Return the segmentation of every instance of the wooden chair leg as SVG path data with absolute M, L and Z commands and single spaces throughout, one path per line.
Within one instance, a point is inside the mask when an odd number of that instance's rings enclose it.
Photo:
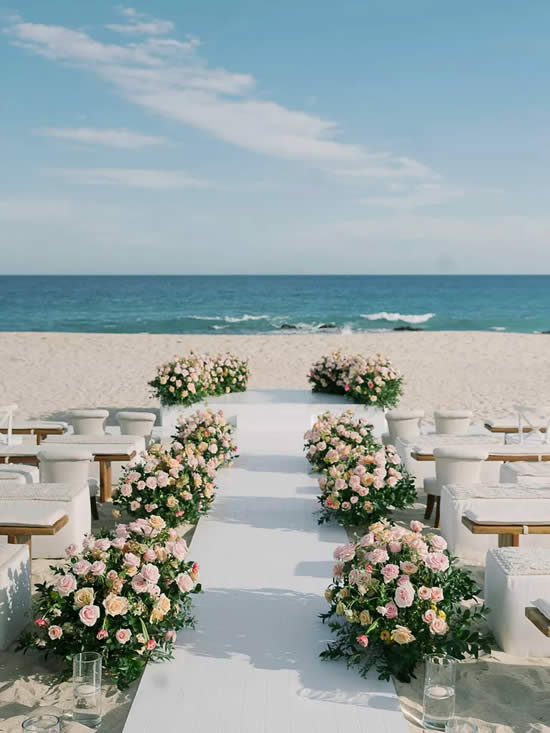
M 90 501 L 92 518 L 95 520 L 99 520 L 99 516 L 97 504 L 97 500 L 96 496 L 90 496 Z
M 439 497 L 441 496 L 435 497 L 435 503 L 436 511 L 435 515 L 434 528 L 440 528 L 440 511 L 441 497 Z
M 426 508 L 425 512 L 424 517 L 426 520 L 430 518 L 433 510 L 434 504 L 435 496 L 431 494 L 428 494 L 427 497 L 426 504 Z

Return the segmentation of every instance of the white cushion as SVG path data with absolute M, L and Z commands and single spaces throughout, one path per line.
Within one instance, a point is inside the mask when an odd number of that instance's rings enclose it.
M 109 415 L 109 411 L 104 409 L 83 409 L 81 410 L 75 410 L 71 411 L 71 416 L 75 418 L 89 419 L 90 418 L 106 419 Z
M 528 524 L 545 525 L 550 524 L 550 502 L 547 498 L 534 507 L 528 502 L 519 509 L 516 501 L 510 502 L 502 502 L 496 501 L 492 502 L 490 506 L 486 507 L 482 510 L 470 509 L 464 513 L 471 520 L 479 524 L 495 525 L 506 524 L 514 525 L 523 524 Z
M 0 513 L 3 506 L 2 501 L 7 500 L 46 501 L 63 502 L 70 502 L 81 492 L 83 487 L 62 483 L 37 483 L 26 485 L 22 485 L 15 482 L 4 482 L 0 484 Z
M 116 420 L 140 421 L 149 420 L 155 423 L 156 417 L 156 413 L 133 411 L 135 412 L 123 411 L 116 413 Z
M 453 445 L 447 446 L 435 447 L 433 451 L 434 457 L 448 459 L 470 461 L 482 461 L 487 460 L 489 454 L 486 449 L 468 445 L 462 446 Z
M 424 410 L 416 409 L 418 410 L 391 410 L 386 413 L 386 419 L 390 421 L 393 420 L 397 420 L 420 419 L 424 417 Z
M 4 526 L 31 526 L 44 527 L 53 525 L 66 513 L 64 505 L 53 502 L 36 500 L 2 500 L 0 504 L 0 508 L 2 512 L 0 523 Z
M 39 460 L 52 461 L 91 461 L 93 457 L 92 453 L 88 450 L 80 448 L 77 446 L 66 446 L 60 445 L 58 446 L 48 446 L 41 449 L 38 453 Z
M 424 490 L 426 494 L 434 496 L 441 496 L 441 489 L 438 483 L 436 478 L 432 477 L 428 477 L 424 479 Z
M 457 410 L 441 408 L 434 411 L 434 416 L 439 418 L 448 419 L 471 419 L 473 415 L 472 411 L 468 410 Z

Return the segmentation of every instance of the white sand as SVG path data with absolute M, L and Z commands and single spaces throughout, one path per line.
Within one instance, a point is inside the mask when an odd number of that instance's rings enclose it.
M 429 411 L 439 405 L 473 408 L 478 415 L 506 412 L 517 400 L 531 404 L 550 403 L 550 336 L 526 334 L 437 332 L 405 333 L 390 332 L 381 334 L 232 336 L 178 335 L 124 335 L 47 333 L 0 333 L 0 404 L 10 401 L 19 403 L 23 416 L 63 416 L 70 408 L 100 406 L 116 408 L 154 405 L 146 382 L 155 376 L 155 366 L 177 354 L 185 353 L 190 349 L 214 352 L 230 350 L 240 356 L 249 356 L 251 365 L 251 387 L 307 387 L 306 374 L 313 360 L 334 349 L 373 354 L 379 351 L 390 357 L 406 378 L 405 393 L 401 406 L 422 407 Z
M 123 408 L 156 406 L 147 384 L 159 363 L 192 348 L 200 352 L 231 351 L 240 356 L 249 357 L 252 371 L 250 387 L 307 387 L 306 374 L 313 360 L 334 349 L 371 354 L 379 351 L 390 357 L 406 378 L 403 406 L 424 408 L 428 412 L 441 405 L 472 408 L 478 417 L 506 414 L 516 402 L 550 405 L 550 336 L 482 333 L 396 333 L 337 335 L 328 334 L 310 335 L 287 334 L 264 336 L 111 335 L 80 334 L 0 333 L 0 405 L 13 401 L 20 405 L 20 417 L 65 418 L 70 408 L 103 406 L 115 411 Z M 457 712 L 485 726 L 480 729 L 504 733 L 550 733 L 550 659 L 519 659 L 495 652 L 491 657 L 461 666 L 458 684 Z M 56 683 L 54 662 L 10 652 L 0 654 L 0 732 L 19 732 L 22 719 L 38 708 L 61 711 L 70 709 L 71 685 Z M 126 693 L 106 688 L 104 731 L 120 733 L 136 686 Z M 422 672 L 412 685 L 397 685 L 403 708 L 413 718 L 419 718 L 422 702 Z M 89 730 L 69 721 L 63 730 L 73 733 Z M 419 504 L 408 516 L 421 517 L 422 508 Z M 44 573 L 47 564 L 35 563 L 35 572 Z M 410 731 L 421 730 L 420 724 L 410 721 Z

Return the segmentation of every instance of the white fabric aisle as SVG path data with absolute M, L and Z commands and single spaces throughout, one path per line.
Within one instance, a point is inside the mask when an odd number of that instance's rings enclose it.
M 316 515 L 316 484 L 302 455 L 303 433 L 310 418 L 272 403 L 261 410 L 239 415 L 238 441 L 240 454 L 233 468 L 221 471 L 217 498 L 209 519 L 201 520 L 192 545 L 191 557 L 201 563 L 201 577 L 206 593 L 196 598 L 197 630 L 180 632 L 173 662 L 148 665 L 124 729 L 125 733 L 156 733 L 181 729 L 191 733 L 299 733 L 306 731 L 341 733 L 405 733 L 407 727 L 392 683 L 377 681 L 375 673 L 366 681 L 340 663 L 320 661 L 318 656 L 331 634 L 317 617 L 328 607 L 322 595 L 331 576 L 333 548 L 346 541 L 344 530 L 337 527 L 318 527 Z

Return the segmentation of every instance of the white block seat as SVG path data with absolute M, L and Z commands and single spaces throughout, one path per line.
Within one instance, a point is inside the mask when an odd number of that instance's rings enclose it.
M 501 481 L 507 483 L 514 483 L 534 485 L 544 488 L 550 489 L 550 462 L 527 462 L 520 461 L 516 462 L 511 462 L 503 463 L 500 470 Z
M 75 435 L 105 435 L 104 425 L 106 420 L 109 416 L 109 411 L 102 409 L 95 409 L 91 410 L 73 410 L 71 413 L 71 421 Z
M 435 514 L 434 527 L 440 527 L 441 488 L 447 484 L 464 483 L 476 484 L 480 483 L 482 466 L 489 456 L 487 450 L 474 447 L 463 446 L 434 447 L 435 469 L 435 478 L 425 478 L 424 483 L 424 489 L 427 496 L 425 519 L 430 519 L 435 505 Z
M 388 432 L 382 434 L 382 441 L 384 445 L 395 445 L 398 438 L 403 438 L 405 439 L 417 437 L 420 433 L 420 425 L 424 415 L 424 410 L 394 410 L 386 412 L 386 418 L 388 426 Z
M 473 417 L 472 411 L 468 410 L 453 410 L 440 408 L 434 411 L 434 421 L 437 434 L 456 435 L 464 435 L 468 434 Z
M 18 637 L 25 626 L 31 619 L 31 583 L 29 549 L 26 544 L 1 544 L 0 549 L 0 650 L 5 650 Z
M 150 437 L 156 420 L 156 414 L 150 412 L 128 411 L 117 412 L 115 417 L 120 427 L 120 431 L 121 435 L 141 436 L 147 439 Z
M 7 464 L 0 464 L 0 481 L 4 480 L 11 481 L 17 481 L 21 483 L 33 483 L 39 481 L 39 470 L 37 466 L 13 463 L 13 464 L 5 463 Z
M 550 584 L 550 549 L 528 549 L 504 547 L 489 550 L 487 554 L 485 580 L 485 601 L 491 612 L 488 616 L 488 622 L 498 643 L 504 652 L 518 656 L 550 657 L 550 638 L 545 638 L 525 616 L 525 608 L 533 605 L 537 599 L 547 597 Z
M 65 556 L 65 548 L 71 544 L 81 547 L 85 535 L 91 533 L 91 517 L 88 487 L 84 484 L 40 483 L 26 486 L 5 482 L 0 487 L 0 524 L 7 523 L 17 525 L 34 525 L 38 526 L 52 524 L 63 515 L 68 516 L 68 522 L 56 535 L 34 536 L 32 543 L 32 558 L 59 558 Z
M 483 562 L 488 549 L 498 547 L 498 536 L 489 534 L 474 534 L 462 523 L 463 515 L 489 518 L 493 521 L 526 521 L 535 517 L 550 519 L 550 492 L 535 486 L 500 483 L 480 483 L 476 484 L 448 484 L 443 486 L 441 492 L 441 533 L 446 540 L 450 552 L 461 557 Z M 529 534 L 521 537 L 521 547 L 550 547 L 550 536 Z
M 40 481 L 44 483 L 64 483 L 79 486 L 88 485 L 89 499 L 92 514 L 94 519 L 98 519 L 97 498 L 99 491 L 98 481 L 94 478 L 89 478 L 90 467 L 93 456 L 90 451 L 74 446 L 60 444 L 49 447 L 45 445 L 38 453 L 40 472 Z

